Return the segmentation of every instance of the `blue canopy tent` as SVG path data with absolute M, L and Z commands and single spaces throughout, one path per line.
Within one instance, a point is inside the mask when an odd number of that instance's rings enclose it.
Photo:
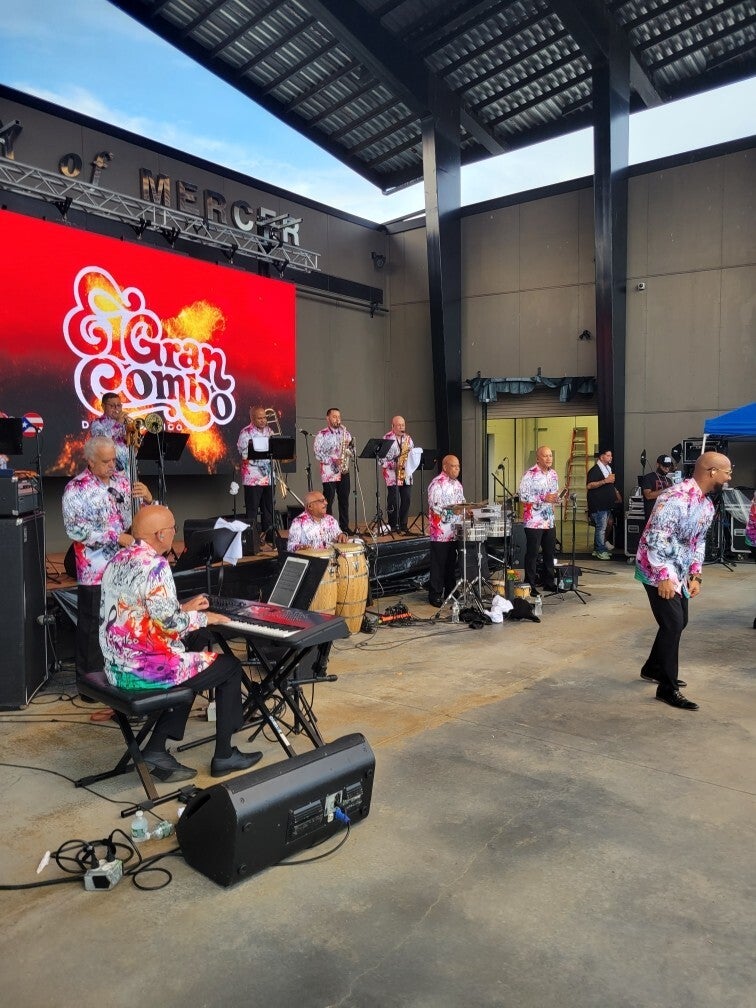
M 706 420 L 704 424 L 704 434 L 729 438 L 756 438 L 756 401 L 714 418 Z

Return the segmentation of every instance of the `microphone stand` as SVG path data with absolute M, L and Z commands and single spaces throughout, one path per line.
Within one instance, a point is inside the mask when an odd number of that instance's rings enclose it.
M 358 531 L 358 493 L 359 469 L 357 459 L 357 454 L 354 448 L 354 442 L 352 441 L 353 451 L 352 449 L 353 463 L 353 483 L 352 490 L 354 510 L 354 523 L 351 527 L 356 535 Z M 348 534 L 349 530 L 343 530 Z
M 309 442 L 309 432 L 302 430 L 299 431 L 305 438 L 307 462 L 305 472 L 306 472 L 308 492 L 313 491 L 312 478 L 311 461 L 310 457 Z
M 574 593 L 584 605 L 588 605 L 584 596 L 591 597 L 591 593 L 584 591 L 582 592 L 576 588 L 575 583 L 576 529 L 576 520 L 577 498 L 575 494 L 570 494 L 570 501 L 572 508 L 572 543 L 570 563 L 571 573 L 571 582 L 569 588 L 564 588 L 563 578 L 557 577 L 557 587 L 556 591 L 548 593 L 548 597 L 556 595 L 563 599 L 570 593 Z

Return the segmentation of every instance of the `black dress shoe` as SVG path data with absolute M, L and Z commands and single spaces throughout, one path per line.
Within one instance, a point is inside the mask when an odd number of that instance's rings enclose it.
M 540 593 L 536 588 L 532 587 L 531 588 L 529 593 L 531 597 L 535 598 L 539 597 Z
M 671 692 L 663 691 L 660 686 L 656 693 L 656 699 L 666 703 L 671 706 L 681 709 L 690 710 L 699 710 L 699 705 L 688 699 L 677 689 Z
M 243 753 L 236 748 L 232 748 L 231 756 L 225 758 L 213 757 L 211 764 L 211 776 L 217 778 L 225 776 L 236 771 L 248 769 L 254 765 L 262 759 L 262 752 L 258 751 L 250 753 Z
M 660 683 L 660 679 L 656 676 L 642 669 L 639 676 L 644 680 L 650 682 Z M 681 679 L 677 679 L 676 682 L 678 689 L 687 687 L 687 682 Z
M 170 753 L 166 751 L 158 752 L 152 752 L 145 750 L 142 757 L 149 768 L 152 776 L 163 782 L 177 782 L 194 778 L 197 774 L 196 770 L 183 765 Z

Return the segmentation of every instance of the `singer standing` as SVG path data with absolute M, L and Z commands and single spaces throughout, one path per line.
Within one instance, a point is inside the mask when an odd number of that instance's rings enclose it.
M 525 472 L 519 485 L 519 496 L 523 506 L 523 522 L 526 541 L 526 550 L 524 562 L 525 576 L 530 586 L 530 594 L 535 598 L 539 593 L 536 587 L 537 573 L 537 557 L 540 549 L 543 555 L 543 587 L 548 591 L 556 591 L 554 565 L 556 542 L 554 506 L 558 499 L 558 477 L 553 467 L 553 452 L 548 446 L 541 446 L 536 451 L 536 464 Z
M 98 436 L 87 440 L 83 448 L 86 468 L 66 485 L 62 500 L 63 519 L 66 533 L 73 542 L 78 584 L 77 594 L 76 661 L 77 672 L 92 672 L 104 668 L 99 642 L 99 618 L 102 575 L 107 564 L 121 547 L 131 545 L 135 540 L 127 531 L 131 523 L 131 494 L 149 504 L 153 501 L 149 488 L 137 481 L 131 488 L 127 475 L 116 471 L 116 445 L 112 439 Z
M 274 549 L 273 524 L 273 500 L 271 466 L 270 459 L 251 459 L 247 457 L 249 445 L 253 438 L 270 438 L 276 435 L 274 431 L 267 423 L 265 407 L 255 406 L 249 409 L 250 424 L 243 428 L 238 439 L 237 448 L 241 457 L 241 474 L 244 487 L 245 505 L 247 522 L 254 528 L 256 526 L 258 509 L 260 513 L 261 544 L 263 549 Z
M 327 514 L 332 515 L 334 497 L 338 497 L 339 526 L 349 532 L 349 505 L 350 483 L 349 467 L 353 454 L 353 440 L 349 431 L 342 425 L 340 409 L 331 406 L 326 413 L 327 425 L 316 434 L 313 444 L 313 451 L 319 463 L 324 496 L 327 504 Z
M 385 458 L 380 460 L 387 491 L 387 517 L 391 532 L 399 530 L 405 533 L 408 531 L 407 524 L 411 498 L 412 477 L 405 471 L 410 451 L 414 446 L 413 440 L 406 432 L 406 425 L 403 416 L 393 416 L 391 430 L 384 435 L 384 440 L 393 440 L 393 444 Z

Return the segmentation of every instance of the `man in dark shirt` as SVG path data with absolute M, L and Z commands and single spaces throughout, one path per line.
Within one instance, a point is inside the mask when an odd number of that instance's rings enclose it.
M 645 524 L 649 519 L 657 498 L 665 489 L 672 485 L 672 481 L 669 475 L 674 468 L 674 463 L 671 457 L 667 455 L 661 455 L 657 458 L 656 469 L 643 477 L 640 485 L 644 500 Z
M 602 448 L 598 454 L 596 464 L 587 472 L 587 501 L 588 511 L 595 527 L 593 557 L 602 560 L 611 560 L 612 556 L 607 547 L 606 539 L 607 527 L 613 508 L 623 499 L 615 486 L 615 474 L 610 470 L 614 452 L 608 448 Z

